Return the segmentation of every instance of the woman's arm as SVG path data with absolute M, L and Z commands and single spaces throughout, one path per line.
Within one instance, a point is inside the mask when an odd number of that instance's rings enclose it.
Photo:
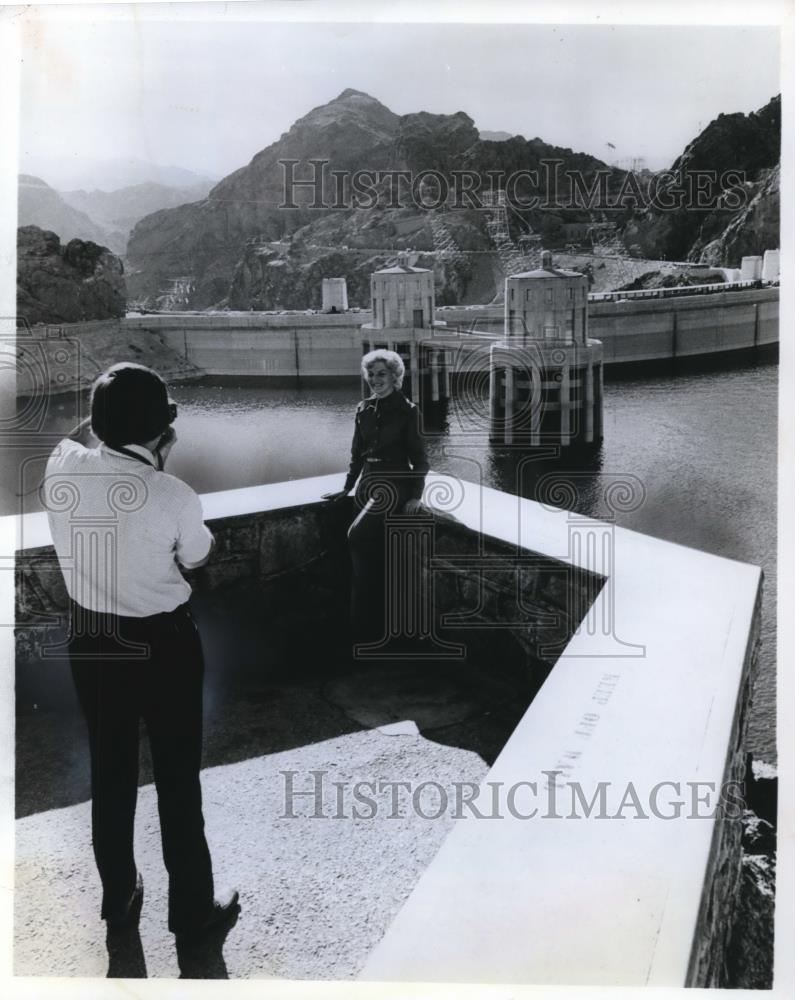
M 414 513 L 419 507 L 423 493 L 426 474 L 429 470 L 429 464 L 426 451 L 424 437 L 420 428 L 420 409 L 415 405 L 412 409 L 408 422 L 406 438 L 407 455 L 412 468 L 409 497 L 404 507 L 407 513 Z
M 354 487 L 361 471 L 363 464 L 363 442 L 359 426 L 357 411 L 351 449 L 351 457 L 345 483 L 341 491 L 322 495 L 323 498 L 334 501 L 343 499 Z
M 351 448 L 351 455 L 348 472 L 346 478 L 344 488 L 346 494 L 355 486 L 363 465 L 363 441 L 359 425 L 358 412 L 355 419 L 355 425 Z

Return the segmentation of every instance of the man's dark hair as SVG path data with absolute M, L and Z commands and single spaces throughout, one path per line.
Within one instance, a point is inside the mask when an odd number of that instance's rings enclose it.
M 91 423 L 94 434 L 107 445 L 143 444 L 161 435 L 171 422 L 167 388 L 163 380 L 155 371 L 136 363 L 119 363 L 108 369 L 95 380 L 91 392 Z

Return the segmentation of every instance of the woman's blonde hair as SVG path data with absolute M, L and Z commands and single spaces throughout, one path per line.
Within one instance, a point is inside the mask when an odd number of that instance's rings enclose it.
M 381 361 L 384 363 L 395 378 L 395 387 L 400 390 L 405 373 L 405 365 L 400 355 L 393 351 L 382 349 L 376 349 L 364 355 L 361 360 L 361 369 L 362 377 L 366 380 L 370 366 L 377 361 Z

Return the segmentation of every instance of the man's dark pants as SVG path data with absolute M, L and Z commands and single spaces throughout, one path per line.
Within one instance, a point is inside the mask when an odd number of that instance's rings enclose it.
M 200 636 L 185 605 L 169 613 L 139 619 L 95 614 L 73 605 L 69 651 L 77 695 L 88 726 L 91 759 L 92 827 L 94 853 L 103 888 L 102 917 L 112 916 L 122 910 L 134 891 L 137 871 L 133 848 L 133 830 L 137 796 L 140 719 L 147 727 L 157 794 L 164 862 L 169 876 L 169 929 L 176 933 L 189 931 L 206 917 L 213 903 L 213 879 L 210 855 L 205 837 L 199 774 L 201 765 L 203 657 Z

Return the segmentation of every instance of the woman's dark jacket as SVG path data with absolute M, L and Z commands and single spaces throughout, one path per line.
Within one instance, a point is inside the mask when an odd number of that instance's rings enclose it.
M 360 473 L 365 477 L 374 476 L 394 479 L 404 500 L 422 498 L 425 476 L 429 468 L 423 437 L 420 428 L 418 407 L 407 399 L 400 391 L 395 390 L 381 400 L 374 395 L 358 404 L 355 417 L 355 427 L 351 449 L 351 459 L 344 490 L 351 491 Z

